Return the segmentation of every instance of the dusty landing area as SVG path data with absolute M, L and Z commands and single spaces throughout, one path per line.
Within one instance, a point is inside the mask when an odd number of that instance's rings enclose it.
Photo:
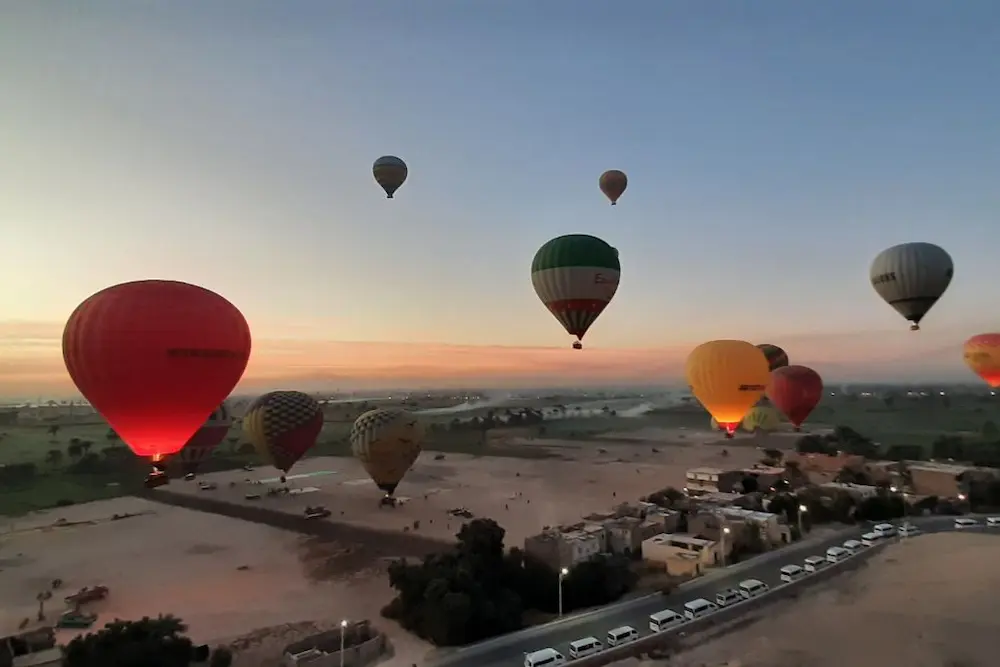
M 262 467 L 251 472 L 229 471 L 200 476 L 199 481 L 217 483 L 217 490 L 201 492 L 195 482 L 173 481 L 167 490 L 193 494 L 208 494 L 221 500 L 256 505 L 299 514 L 308 506 L 322 505 L 333 512 L 331 520 L 451 540 L 464 520 L 448 514 L 449 509 L 466 508 L 475 516 L 494 518 L 507 530 L 507 545 L 518 545 L 545 526 L 576 522 L 586 514 L 605 510 L 667 486 L 683 487 L 686 469 L 699 466 L 751 465 L 761 456 L 754 447 L 729 448 L 726 456 L 721 455 L 725 447 L 705 444 L 664 445 L 656 444 L 631 445 L 539 440 L 528 445 L 558 453 L 561 458 L 543 459 L 476 457 L 470 455 L 423 453 L 396 491 L 405 504 L 395 508 L 379 508 L 380 493 L 355 459 L 328 457 L 306 459 L 293 469 L 288 481 L 295 494 L 267 497 L 266 488 L 278 486 L 277 471 Z M 246 500 L 246 494 L 263 494 L 260 499 Z
M 112 591 L 108 599 L 87 606 L 100 614 L 97 627 L 115 618 L 133 619 L 170 612 L 188 623 L 190 636 L 198 641 L 217 643 L 266 627 L 238 645 L 243 648 L 236 666 L 275 665 L 284 645 L 316 631 L 335 626 L 341 618 L 368 619 L 388 633 L 397 653 L 389 665 L 419 663 L 430 648 L 379 616 L 379 609 L 392 597 L 379 561 L 360 568 L 355 561 L 340 567 L 338 557 L 348 549 L 271 528 L 127 497 L 41 513 L 0 525 L 0 633 L 15 633 L 22 618 L 36 619 L 36 593 L 48 589 L 52 579 L 61 578 L 65 582 L 45 608 L 51 623 L 66 607 L 62 598 L 84 586 L 105 585 Z M 71 640 L 75 633 L 59 630 L 59 642 Z M 113 514 L 139 514 L 112 522 Z M 70 525 L 52 526 L 61 517 Z
M 623 661 L 618 665 L 688 667 L 876 667 L 901 664 L 910 667 L 983 667 L 996 664 L 996 591 L 1000 589 L 1000 539 L 991 535 L 959 533 L 922 536 L 887 548 L 859 571 L 844 574 L 824 586 L 808 590 L 800 599 L 767 608 L 754 623 L 665 661 Z M 697 636 L 688 643 L 698 645 Z

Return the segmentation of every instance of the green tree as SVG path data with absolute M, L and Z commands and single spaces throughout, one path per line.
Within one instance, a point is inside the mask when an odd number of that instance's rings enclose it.
M 103 629 L 77 637 L 65 647 L 63 667 L 188 667 L 194 658 L 195 648 L 191 640 L 182 634 L 188 629 L 179 619 L 170 615 L 162 615 L 155 618 L 146 617 L 137 621 L 125 621 L 119 620 L 106 624 Z
M 811 434 L 799 438 L 796 444 L 796 450 L 800 453 L 807 454 L 811 453 L 829 455 L 835 455 L 837 450 L 831 443 L 821 436 Z
M 982 425 L 981 434 L 983 439 L 988 442 L 995 442 L 1000 439 L 1000 430 L 992 420 L 988 420 Z

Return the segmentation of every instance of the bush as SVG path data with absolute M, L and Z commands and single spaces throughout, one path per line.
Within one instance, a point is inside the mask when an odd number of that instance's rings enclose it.
M 460 645 L 521 629 L 523 610 L 531 608 L 544 611 L 557 611 L 561 584 L 564 612 L 577 608 L 604 604 L 618 599 L 635 585 L 637 577 L 632 571 L 629 559 L 622 556 L 600 556 L 575 566 L 561 580 L 557 571 L 517 549 L 504 550 L 504 530 L 492 519 L 476 519 L 464 525 L 457 535 L 458 543 L 451 551 L 426 557 L 421 563 L 411 565 L 401 561 L 393 563 L 389 569 L 390 585 L 398 594 L 382 611 L 383 616 L 396 620 L 406 629 L 439 646 Z

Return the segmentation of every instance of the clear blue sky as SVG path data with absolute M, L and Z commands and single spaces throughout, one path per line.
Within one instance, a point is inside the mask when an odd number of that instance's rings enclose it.
M 8 244 L 0 270 L 0 305 L 5 319 L 61 322 L 79 300 L 107 284 L 141 277 L 172 277 L 205 284 L 235 301 L 264 336 L 293 333 L 342 340 L 431 341 L 478 344 L 565 345 L 567 337 L 536 301 L 527 274 L 533 252 L 548 237 L 567 232 L 596 233 L 621 249 L 622 290 L 587 340 L 601 347 L 651 346 L 716 337 L 772 338 L 778 335 L 905 328 L 905 323 L 877 298 L 866 280 L 869 262 L 885 246 L 914 239 L 940 243 L 958 265 L 952 289 L 927 320 L 927 327 L 976 328 L 992 321 L 1000 292 L 995 259 L 1000 242 L 1000 3 L 995 0 L 661 1 L 298 0 L 291 2 L 184 0 L 5 1 L 0 6 L 0 219 Z M 389 203 L 370 179 L 370 162 L 388 152 L 409 162 L 411 179 Z M 626 170 L 631 185 L 614 210 L 597 191 L 597 176 L 608 167 Z

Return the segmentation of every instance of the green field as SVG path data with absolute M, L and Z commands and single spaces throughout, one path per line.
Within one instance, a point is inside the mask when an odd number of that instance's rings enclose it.
M 0 515 L 20 514 L 37 509 L 110 497 L 135 491 L 149 467 L 123 450 L 121 441 L 110 437 L 107 425 L 95 422 L 83 424 L 64 424 L 53 434 L 48 426 L 8 426 L 0 431 Z M 886 447 L 894 445 L 928 445 L 942 434 L 977 436 L 988 421 L 1000 419 L 997 403 L 980 397 L 950 398 L 928 397 L 917 400 L 899 399 L 889 408 L 883 400 L 827 398 L 814 413 L 803 429 L 841 425 L 850 427 Z M 558 456 L 545 447 L 503 445 L 503 432 L 538 438 L 588 440 L 603 433 L 652 428 L 708 429 L 709 416 L 697 406 L 659 410 L 634 418 L 603 416 L 569 418 L 519 426 L 515 431 L 501 425 L 485 434 L 481 429 L 454 424 L 455 415 L 442 415 L 429 420 L 431 426 L 424 444 L 425 451 L 531 458 L 546 458 Z M 246 443 L 239 426 L 234 426 L 211 460 L 202 465 L 205 471 L 230 469 L 257 462 L 257 456 Z M 350 456 L 349 436 L 351 421 L 327 422 L 314 449 L 309 454 L 313 456 Z M 31 464 L 28 472 L 13 467 L 19 464 Z M 91 454 L 88 467 L 81 460 L 87 452 Z

